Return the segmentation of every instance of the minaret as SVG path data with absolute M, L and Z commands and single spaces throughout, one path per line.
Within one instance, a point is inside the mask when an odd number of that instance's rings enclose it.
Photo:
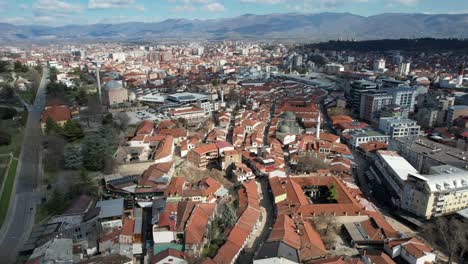
M 96 65 L 96 74 L 98 89 L 98 93 L 99 101 L 102 105 L 102 95 L 101 90 L 100 75 L 100 71 L 99 62 L 97 62 Z
M 222 88 L 221 91 L 221 103 L 224 103 L 224 88 Z
M 456 83 L 457 86 L 461 86 L 463 84 L 464 72 L 464 64 L 462 64 L 462 66 L 461 64 L 458 72 L 458 75 Z
M 316 137 L 319 142 L 320 139 L 320 129 L 321 123 L 320 110 L 318 113 L 317 123 L 316 132 Z

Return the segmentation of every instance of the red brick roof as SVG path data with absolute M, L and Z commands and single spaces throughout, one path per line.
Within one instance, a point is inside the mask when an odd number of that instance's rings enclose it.
M 171 181 L 167 187 L 165 192 L 165 196 L 171 196 L 182 195 L 184 184 L 185 186 L 185 179 L 182 177 L 173 177 L 171 180 Z
M 144 121 L 140 123 L 137 129 L 137 130 L 136 134 L 139 135 L 143 134 L 146 135 L 150 135 L 152 132 L 154 128 L 154 122 L 149 120 L 144 120 Z
M 211 152 L 216 152 L 218 151 L 218 147 L 217 149 L 216 144 L 212 143 L 213 144 L 208 144 L 202 145 L 193 149 L 194 152 L 200 155 L 205 154 Z
M 163 260 L 164 259 L 169 256 L 181 259 L 183 259 L 187 260 L 188 258 L 188 256 L 183 252 L 177 250 L 175 249 L 169 248 L 165 250 L 152 257 L 151 262 L 152 263 L 156 263 Z
M 202 243 L 205 231 L 211 217 L 215 209 L 216 205 L 214 202 L 210 204 L 197 204 L 193 211 L 189 220 L 187 223 L 185 233 L 185 244 L 198 244 Z
M 45 123 L 48 118 L 50 118 L 55 122 L 61 122 L 66 121 L 71 119 L 71 113 L 70 109 L 66 106 L 54 106 L 47 108 L 42 114 L 41 119 L 41 123 Z

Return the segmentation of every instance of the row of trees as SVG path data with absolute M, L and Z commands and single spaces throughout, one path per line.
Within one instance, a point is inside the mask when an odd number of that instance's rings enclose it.
M 46 120 L 45 133 L 48 135 L 56 135 L 61 136 L 67 140 L 69 142 L 74 142 L 84 137 L 84 133 L 83 130 L 78 122 L 73 120 L 69 120 L 62 126 L 61 126 L 55 122 L 49 117 Z

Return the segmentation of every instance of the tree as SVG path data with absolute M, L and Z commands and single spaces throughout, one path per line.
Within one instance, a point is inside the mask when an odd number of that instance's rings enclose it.
M 84 133 L 79 123 L 73 120 L 68 120 L 65 124 L 63 128 L 63 134 L 67 140 L 67 141 L 71 142 L 75 141 L 84 137 Z
M 297 163 L 296 168 L 298 172 L 302 173 L 306 173 L 317 172 L 318 170 L 327 168 L 327 164 L 322 160 L 308 153 L 306 155 L 299 157 Z
M 51 214 L 57 214 L 63 212 L 66 208 L 67 207 L 66 198 L 64 194 L 58 190 L 54 190 L 49 200 L 45 205 L 46 210 Z
M 81 170 L 77 178 L 77 182 L 74 184 L 73 188 L 73 192 L 76 196 L 81 195 L 83 195 L 98 196 L 99 188 L 99 187 L 96 181 L 91 177 L 89 175 L 86 170 Z
M 329 189 L 329 191 L 328 200 L 331 202 L 336 202 L 338 198 L 338 193 L 335 185 L 333 183 Z
M 107 113 L 106 116 L 105 114 L 102 120 L 102 124 L 105 125 L 112 125 L 113 123 L 113 115 L 111 113 Z
M 127 114 L 125 113 L 117 113 L 115 119 L 116 119 L 115 122 L 118 127 L 123 131 L 126 131 L 129 125 L 130 121 L 130 120 Z
M 313 218 L 312 221 L 313 225 L 320 235 L 321 238 L 327 248 L 331 248 L 334 244 L 336 232 L 338 228 L 338 225 L 336 221 L 335 217 L 334 217 L 330 215 L 320 215 L 318 216 Z
M 93 171 L 98 171 L 104 169 L 104 162 L 106 150 L 106 141 L 98 135 L 90 135 L 84 139 L 82 150 L 83 160 L 83 164 L 86 169 Z
M 54 134 L 46 136 L 47 150 L 45 157 L 44 155 L 45 165 L 45 169 L 48 171 L 55 171 L 59 168 L 61 167 L 64 151 L 64 147 L 66 144 L 65 140 L 59 135 L 57 134 Z
M 8 84 L 6 86 L 5 84 L 2 90 L 1 89 L 2 96 L 8 99 L 13 99 L 13 98 L 15 94 L 15 92 L 12 86 Z
M 24 65 L 19 61 L 15 61 L 14 64 L 14 71 L 17 72 L 26 72 L 28 71 L 28 67 Z
M 466 251 L 468 243 L 468 222 L 465 220 L 459 220 L 454 217 L 449 218 L 445 217 L 437 217 L 434 221 L 430 222 L 423 226 L 421 234 L 429 241 L 434 245 L 440 246 L 442 250 L 448 257 L 448 263 L 452 263 L 454 258 L 457 254 L 461 258 Z
M 329 116 L 348 115 L 350 114 L 348 110 L 343 108 L 337 107 L 332 107 L 334 108 L 329 108 L 327 111 Z
M 83 158 L 82 153 L 81 146 L 76 144 L 67 144 L 65 148 L 64 149 L 64 167 L 68 169 L 73 169 L 75 170 L 81 168 L 83 165 Z
M 46 118 L 45 131 L 46 134 L 49 135 L 61 135 L 63 134 L 62 129 L 50 116 Z
M 221 205 L 220 210 L 220 214 L 219 218 L 220 218 L 219 226 L 221 230 L 225 229 L 230 228 L 235 224 L 237 220 L 237 216 L 235 211 L 234 208 L 225 203 Z
M 57 80 L 58 71 L 57 68 L 54 67 L 50 67 L 49 74 L 49 78 L 52 82 L 56 82 Z
M 11 142 L 11 136 L 8 132 L 0 130 L 0 146 L 7 145 L 9 145 Z
M 9 67 L 10 65 L 8 61 L 6 61 L 0 60 L 0 73 L 10 72 L 8 71 L 10 71 Z
M 0 110 L 0 119 L 5 120 L 11 119 L 15 116 L 17 115 L 17 111 L 13 108 L 5 108 L 1 107 Z

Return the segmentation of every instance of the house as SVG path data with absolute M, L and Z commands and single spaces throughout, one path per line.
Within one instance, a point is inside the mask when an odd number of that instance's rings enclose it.
M 234 163 L 235 169 L 234 167 L 233 174 L 234 176 L 238 182 L 243 182 L 247 180 L 250 180 L 255 179 L 255 176 L 250 168 L 248 168 L 245 164 L 241 163 Z
M 271 264 L 269 263 L 287 264 L 300 263 L 299 257 L 298 253 L 296 249 L 280 241 L 276 241 L 274 242 L 267 242 L 262 245 L 256 255 L 255 255 L 253 263 L 256 264 Z
M 233 150 L 224 151 L 222 158 L 222 169 L 224 170 L 230 166 L 232 164 L 241 163 L 242 161 L 242 154 L 240 151 L 236 150 L 233 149 Z
M 217 160 L 219 156 L 218 149 L 214 143 L 210 143 L 212 144 L 207 144 L 196 147 L 189 152 L 188 155 L 187 160 L 199 168 L 206 169 L 210 163 L 217 162 Z
M 165 250 L 152 257 L 151 262 L 151 264 L 169 264 L 167 263 L 176 264 L 188 264 L 190 259 L 185 253 L 177 250 L 175 249 L 169 248 Z
M 124 207 L 124 201 L 123 197 L 118 199 L 114 199 L 98 201 L 96 204 L 96 208 L 100 208 L 99 216 L 103 230 L 104 229 L 117 227 L 122 228 L 122 222 Z
M 46 128 L 47 119 L 48 121 L 49 117 L 51 120 L 60 126 L 63 127 L 68 120 L 71 120 L 72 116 L 72 115 L 71 111 L 69 107 L 64 105 L 55 105 L 57 106 L 46 107 L 44 111 L 41 116 L 41 127 L 44 132 Z
M 207 235 L 208 230 L 207 227 L 210 223 L 214 216 L 216 212 L 216 204 L 212 203 L 213 204 L 197 204 L 194 208 L 188 221 L 185 227 L 185 252 L 193 256 L 197 257 L 201 256 L 204 245 L 208 242 L 209 239 Z
M 400 257 L 404 259 L 407 263 L 412 264 L 416 264 L 435 263 L 436 256 L 433 249 L 427 246 L 422 242 L 416 238 L 406 238 L 403 239 L 388 241 L 385 243 L 384 248 L 385 252 L 392 258 Z
M 54 238 L 43 245 L 35 249 L 30 257 L 28 262 L 33 263 L 60 263 L 69 264 L 73 263 L 73 252 L 72 248 L 73 244 L 72 239 L 62 239 Z
M 133 244 L 132 246 L 133 239 L 135 220 L 129 218 L 125 218 L 123 222 L 123 225 L 119 237 L 120 251 L 120 255 L 123 255 L 128 257 L 131 258 L 133 257 Z

